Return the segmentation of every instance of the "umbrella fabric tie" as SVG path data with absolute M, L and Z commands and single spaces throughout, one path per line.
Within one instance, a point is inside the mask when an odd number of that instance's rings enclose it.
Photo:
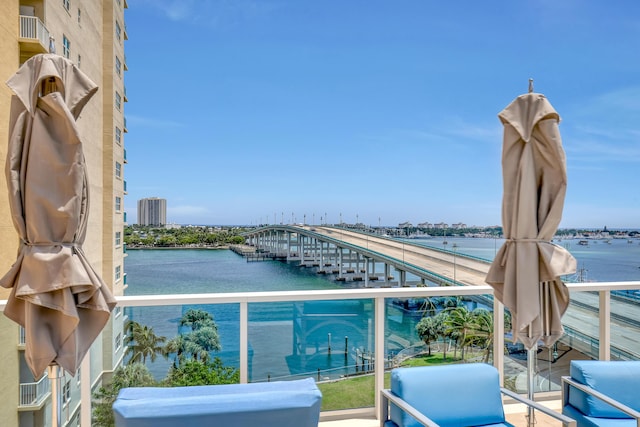
M 72 242 L 71 243 L 53 242 L 29 242 L 24 240 L 20 240 L 23 246 L 32 247 L 52 247 L 59 246 L 65 248 L 71 248 L 74 254 L 78 254 L 78 250 L 80 249 L 80 244 Z
M 518 239 L 514 238 L 505 239 L 505 244 L 508 245 L 518 243 L 550 243 L 550 241 L 542 239 L 536 238 L 522 238 Z M 504 250 L 501 262 L 501 266 L 504 267 L 507 261 L 507 256 L 508 250 Z

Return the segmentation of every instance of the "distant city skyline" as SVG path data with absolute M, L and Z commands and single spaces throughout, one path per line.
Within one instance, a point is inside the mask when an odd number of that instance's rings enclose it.
M 296 216 L 296 222 L 327 217 L 330 223 L 340 222 L 393 225 L 405 222 L 459 222 L 478 226 L 501 225 L 502 176 L 501 167 L 502 126 L 496 115 L 527 88 L 529 78 L 534 78 L 534 91 L 544 93 L 561 117 L 560 130 L 567 159 L 568 187 L 561 228 L 640 228 L 640 143 L 640 57 L 635 53 L 640 35 L 640 1 L 624 0 L 609 3 L 590 0 L 515 2 L 504 0 L 456 3 L 409 0 L 400 4 L 384 2 L 299 2 L 290 0 L 178 2 L 167 0 L 129 0 L 127 13 L 127 150 L 125 211 L 135 219 L 138 199 L 153 193 L 170 200 L 166 221 L 181 224 L 256 224 Z

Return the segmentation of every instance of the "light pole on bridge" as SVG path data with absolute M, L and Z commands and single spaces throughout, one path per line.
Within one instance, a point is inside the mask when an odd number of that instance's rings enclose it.
M 454 242 L 452 246 L 453 252 L 453 269 L 454 275 L 453 273 L 454 282 L 456 282 L 456 254 L 457 244 L 455 243 Z

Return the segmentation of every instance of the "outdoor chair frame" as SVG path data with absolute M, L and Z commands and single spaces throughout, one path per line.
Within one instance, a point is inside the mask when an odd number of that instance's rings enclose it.
M 640 412 L 616 400 L 605 394 L 596 390 L 589 386 L 576 381 L 569 376 L 561 376 L 562 386 L 562 408 L 569 404 L 569 386 L 573 387 L 598 399 L 608 404 L 630 416 L 632 418 L 636 420 L 637 427 L 640 427 Z
M 381 408 L 382 410 L 380 426 L 383 427 L 389 417 L 389 406 L 391 402 L 414 418 L 425 427 L 439 427 L 439 425 L 400 397 L 392 393 L 390 389 L 381 390 Z M 562 422 L 564 427 L 576 427 L 576 421 L 569 417 L 553 410 L 503 387 L 500 388 L 501 393 L 515 400 L 556 419 Z

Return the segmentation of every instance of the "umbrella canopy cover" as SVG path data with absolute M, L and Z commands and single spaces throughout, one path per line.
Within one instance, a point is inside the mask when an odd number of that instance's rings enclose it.
M 559 339 L 564 331 L 560 321 L 569 304 L 569 291 L 559 276 L 575 273 L 576 261 L 566 249 L 551 242 L 560 224 L 567 186 L 566 161 L 558 126 L 560 118 L 545 96 L 537 93 L 528 93 L 517 98 L 498 115 L 504 126 L 502 161 L 504 189 L 502 207 L 503 230 L 505 242 L 497 254 L 486 277 L 486 282 L 494 288 L 496 297 L 511 311 L 514 342 L 519 339 L 529 350 L 541 339 L 545 345 L 550 345 Z
M 13 223 L 21 240 L 17 260 L 0 281 L 0 286 L 12 289 L 4 314 L 25 328 L 25 358 L 35 378 L 40 377 L 48 365 L 57 364 L 74 376 L 82 359 L 109 319 L 116 302 L 108 288 L 90 264 L 82 249 L 85 236 L 89 210 L 89 195 L 86 166 L 76 120 L 85 105 L 99 88 L 68 59 L 54 54 L 40 54 L 29 59 L 6 83 L 13 92 L 6 171 Z

